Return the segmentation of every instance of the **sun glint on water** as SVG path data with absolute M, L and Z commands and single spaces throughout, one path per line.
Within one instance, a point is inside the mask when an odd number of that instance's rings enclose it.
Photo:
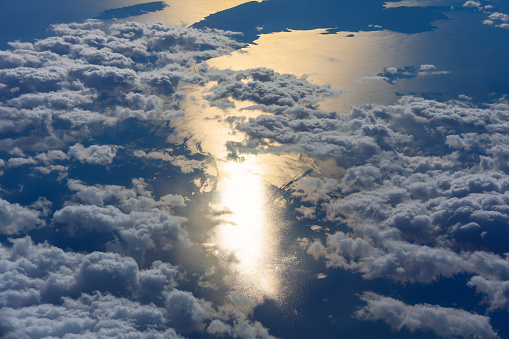
M 274 260 L 277 255 L 277 231 L 268 219 L 266 196 L 263 182 L 255 162 L 247 160 L 243 162 L 227 162 L 222 164 L 220 171 L 223 177 L 220 187 L 222 199 L 221 204 L 226 212 L 223 216 L 224 223 L 220 225 L 216 234 L 218 245 L 223 251 L 234 255 L 235 261 L 229 264 L 229 270 L 235 277 L 235 283 L 243 290 L 250 290 L 249 294 L 253 294 L 258 299 L 267 296 L 273 297 L 278 293 L 279 281 L 274 265 Z

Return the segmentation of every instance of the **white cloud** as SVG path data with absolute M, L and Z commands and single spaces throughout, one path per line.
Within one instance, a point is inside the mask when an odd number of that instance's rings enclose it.
M 196 71 L 197 60 L 202 60 L 229 52 L 240 45 L 229 37 L 229 33 L 217 31 L 201 31 L 190 28 L 172 28 L 156 22 L 144 24 L 132 23 L 120 23 L 108 24 L 93 20 L 80 24 L 60 24 L 53 27 L 54 35 L 31 43 L 11 43 L 12 50 L 0 52 L 0 90 L 1 106 L 0 133 L 16 132 L 0 141 L 0 149 L 10 152 L 15 147 L 28 151 L 64 150 L 65 146 L 82 142 L 90 133 L 83 125 L 100 123 L 110 125 L 120 120 L 131 118 L 143 120 L 171 120 L 183 115 L 180 106 L 186 96 L 177 90 L 180 83 L 204 84 L 206 80 L 200 71 Z
M 437 68 L 433 65 L 429 64 L 423 64 L 425 65 L 420 65 L 420 70 L 424 71 L 428 71 L 436 69 Z
M 389 78 L 381 76 L 365 76 L 367 77 L 362 77 L 357 80 L 360 82 L 377 81 L 388 81 L 389 79 Z
M 162 323 L 162 312 L 152 304 L 144 305 L 124 299 L 98 293 L 92 295 L 84 294 L 77 300 L 64 297 L 62 305 L 45 304 L 17 309 L 4 308 L 0 313 L 4 328 L 7 332 L 4 338 L 45 338 L 49 337 L 62 338 L 126 337 L 165 338 L 184 338 L 179 335 L 171 327 L 160 331 L 150 326 L 160 327 Z
M 395 299 L 381 296 L 371 292 L 367 292 L 362 295 L 361 299 L 368 304 L 356 313 L 357 317 L 362 319 L 371 321 L 382 320 L 394 329 L 399 330 L 406 327 L 411 333 L 417 330 L 432 331 L 437 335 L 443 337 L 484 338 L 497 338 L 498 336 L 491 326 L 488 317 L 470 313 L 461 309 L 449 308 L 426 304 L 409 305 Z
M 7 163 L 7 167 L 10 168 L 14 167 L 18 167 L 26 165 L 32 165 L 37 164 L 37 161 L 35 159 L 29 158 L 10 158 Z
M 231 331 L 231 327 L 226 324 L 220 320 L 218 319 L 214 319 L 209 325 L 207 329 L 207 333 L 218 336 L 222 336 L 229 335 Z
M 160 336 L 164 334 L 176 336 L 175 331 L 169 328 L 160 331 L 148 329 L 153 326 L 160 328 L 166 324 L 165 309 L 142 300 L 155 302 L 159 299 L 149 298 L 154 294 L 160 296 L 162 291 L 171 290 L 178 272 L 171 265 L 155 262 L 151 268 L 140 271 L 134 259 L 116 254 L 95 252 L 87 255 L 63 251 L 48 245 L 34 245 L 29 238 L 14 239 L 12 248 L 1 247 L 2 259 L 2 269 L 0 273 L 3 288 L 0 292 L 0 301 L 3 307 L 0 314 L 7 337 L 26 336 L 41 338 L 49 336 L 62 337 L 66 334 L 70 334 L 90 336 L 130 334 L 142 335 L 152 333 Z
M 329 164 L 330 158 L 337 164 L 339 176 L 332 178 L 303 177 L 289 186 L 296 199 L 299 213 L 316 217 L 315 211 L 326 211 L 326 221 L 342 224 L 348 231 L 319 232 L 314 239 L 299 238 L 300 247 L 316 259 L 324 258 L 328 267 L 346 269 L 360 273 L 367 279 L 384 278 L 407 283 L 429 283 L 464 273 L 479 276 L 470 282 L 485 298 L 490 308 L 505 308 L 505 301 L 496 302 L 508 277 L 509 261 L 501 255 L 506 252 L 507 225 L 509 218 L 509 170 L 507 159 L 509 105 L 505 99 L 478 107 L 470 101 L 453 101 L 443 102 L 405 96 L 393 105 L 369 105 L 353 107 L 349 115 L 328 114 L 312 106 L 303 107 L 296 102 L 291 106 L 275 101 L 263 105 L 264 97 L 241 96 L 251 92 L 238 85 L 230 95 L 226 89 L 221 99 L 252 100 L 261 104 L 254 106 L 267 113 L 255 118 L 233 121 L 233 126 L 247 134 L 247 141 L 229 145 L 240 153 L 270 153 L 300 152 Z M 474 329 L 462 330 L 458 324 L 472 315 L 460 310 L 454 310 L 458 322 L 450 333 L 446 327 L 435 329 L 438 335 L 476 336 Z M 420 321 L 410 327 L 402 320 L 395 328 L 434 330 L 433 324 Z M 489 317 L 471 316 L 484 323 L 484 338 L 495 335 L 488 322 Z M 406 308 L 394 308 L 394 317 L 404 319 Z M 422 65 L 419 69 L 425 72 L 435 72 L 435 65 Z
M 496 280 L 489 280 L 484 278 L 480 276 L 474 276 L 469 281 L 468 285 L 476 288 L 476 292 L 484 294 L 485 298 L 484 300 L 489 306 L 488 311 L 493 311 L 499 309 L 505 310 L 509 310 L 509 280 L 504 281 Z
M 507 303 L 501 296 L 507 283 L 509 262 L 501 254 L 507 249 L 505 227 L 509 218 L 509 104 L 506 99 L 479 107 L 468 101 L 442 102 L 407 96 L 392 105 L 367 105 L 352 108 L 350 114 L 329 113 L 317 108 L 318 101 L 343 93 L 329 87 L 312 84 L 304 78 L 280 74 L 264 68 L 237 72 L 213 70 L 197 65 L 199 61 L 226 53 L 239 45 L 222 32 L 167 27 L 159 23 L 105 23 L 90 21 L 80 24 L 62 24 L 54 27 L 55 36 L 32 43 L 12 43 L 12 50 L 0 53 L 0 134 L 0 150 L 15 157 L 0 160 L 6 171 L 15 171 L 17 166 L 33 164 L 39 173 L 66 172 L 69 158 L 88 164 L 111 165 L 118 161 L 117 151 L 127 145 L 90 144 L 92 134 L 103 125 L 110 126 L 128 119 L 164 121 L 182 117 L 181 105 L 187 99 L 178 89 L 184 83 L 200 85 L 217 80 L 206 97 L 212 104 L 228 108 L 232 99 L 248 101 L 251 108 L 266 112 L 254 119 L 230 120 L 231 125 L 246 134 L 247 141 L 227 144 L 230 151 L 261 153 L 300 152 L 338 167 L 336 178 L 306 176 L 286 187 L 300 203 L 302 214 L 315 217 L 318 211 L 326 212 L 326 221 L 344 226 L 343 230 L 324 234 L 325 228 L 315 227 L 317 239 L 299 239 L 302 248 L 319 261 L 323 259 L 328 266 L 356 271 L 367 279 L 382 278 L 409 283 L 427 283 L 462 273 L 476 275 L 468 283 L 484 295 L 490 309 L 504 309 Z M 25 207 L 0 199 L 3 235 L 17 235 L 44 226 L 41 216 L 49 217 L 56 229 L 85 234 L 104 233 L 117 237 L 104 248 L 118 252 L 72 253 L 47 244 L 33 244 L 28 238 L 13 240 L 12 247 L 2 246 L 0 302 L 5 306 L 0 314 L 11 337 L 59 336 L 66 331 L 78 337 L 118 334 L 161 337 L 196 331 L 235 337 L 270 337 L 266 328 L 235 310 L 217 310 L 209 303 L 177 288 L 177 268 L 160 260 L 141 270 L 146 250 L 191 245 L 184 224 L 186 219 L 173 214 L 173 206 L 184 206 L 185 197 L 166 193 L 157 200 L 143 180 L 135 179 L 131 187 L 86 184 L 75 179 L 67 181 L 71 195 L 58 204 L 51 220 L 48 203 Z M 495 336 L 487 318 L 463 311 L 426 305 L 409 306 L 389 298 L 365 293 L 367 305 L 359 314 L 363 319 L 382 319 L 395 328 L 434 330 L 438 336 Z M 162 149 L 139 148 L 129 147 L 135 157 L 169 162 L 186 174 L 204 168 L 204 162 Z M 419 65 L 409 75 L 443 74 L 432 65 Z M 503 13 L 492 13 L 489 20 L 501 27 L 507 20 Z M 438 324 L 430 312 L 438 312 L 446 322 Z M 386 68 L 387 76 L 400 73 L 397 68 Z
M 509 29 L 509 15 L 505 13 L 499 12 L 493 12 L 493 5 L 487 5 L 483 6 L 481 2 L 472 0 L 467 0 L 463 5 L 463 7 L 472 8 L 481 11 L 487 15 L 487 19 L 482 21 L 483 24 L 505 29 Z
M 203 164 L 200 160 L 190 159 L 183 155 L 171 155 L 167 152 L 157 151 L 146 152 L 141 150 L 134 151 L 134 156 L 142 158 L 155 159 L 163 160 L 164 161 L 169 161 L 173 165 L 180 168 L 181 173 L 191 173 L 198 169 L 203 168 Z
M 49 164 L 54 162 L 56 161 L 60 161 L 67 160 L 68 158 L 67 154 L 60 150 L 53 150 L 43 153 L 39 153 L 35 158 L 40 161 L 44 162 L 45 164 Z
M 88 232 L 111 233 L 118 234 L 122 243 L 122 247 L 126 247 L 124 250 L 137 258 L 142 259 L 146 250 L 153 248 L 157 245 L 160 248 L 166 248 L 177 245 L 182 246 L 188 246 L 189 242 L 186 231 L 181 227 L 186 218 L 173 216 L 155 208 L 148 211 L 133 211 L 129 213 L 125 213 L 113 206 L 100 207 L 92 205 L 68 205 L 54 213 L 53 222 L 61 225 L 73 235 L 77 234 L 79 235 Z
M 142 262 L 147 250 L 157 248 L 167 249 L 174 246 L 186 247 L 190 245 L 188 234 L 183 225 L 188 219 L 179 216 L 173 215 L 171 210 L 172 206 L 184 206 L 184 197 L 170 194 L 163 196 L 158 200 L 153 197 L 149 186 L 141 179 L 132 179 L 132 188 L 113 185 L 99 185 L 89 186 L 77 180 L 72 179 L 68 180 L 68 187 L 74 194 L 64 207 L 54 212 L 52 221 L 66 230 L 69 234 L 74 236 L 94 232 L 109 234 L 113 233 L 119 240 L 109 244 L 110 248 L 130 255 Z
M 470 7 L 477 8 L 481 7 L 481 3 L 477 1 L 471 0 L 469 0 L 462 4 L 464 5 L 461 6 L 466 7 Z
M 231 97 L 240 100 L 248 100 L 261 105 L 293 106 L 297 104 L 310 105 L 317 103 L 321 98 L 337 96 L 344 91 L 338 90 L 334 90 L 327 86 L 313 86 L 303 78 L 298 78 L 292 75 L 275 73 L 274 71 L 264 68 L 250 69 L 252 70 L 241 71 L 230 74 L 226 71 L 218 72 L 218 84 L 211 88 L 211 94 L 205 97 L 211 102 L 220 101 L 226 98 Z M 241 80 L 249 80 L 246 82 Z
M 395 67 L 389 67 L 385 69 L 385 71 L 391 74 L 394 74 L 398 72 L 398 69 Z
M 165 305 L 168 312 L 168 317 L 172 323 L 176 324 L 178 329 L 184 332 L 197 331 L 203 331 L 206 325 L 205 320 L 207 320 L 213 312 L 212 306 L 208 303 L 198 301 L 191 293 L 175 290 L 169 293 L 166 298 Z
M 140 269 L 132 258 L 113 253 L 95 252 L 88 254 L 68 252 L 47 244 L 34 244 L 29 237 L 11 240 L 12 247 L 0 246 L 0 296 L 2 329 L 4 338 L 17 338 L 21 337 L 42 338 L 50 336 L 67 338 L 111 336 L 162 338 L 182 338 L 177 333 L 201 332 L 212 323 L 222 322 L 231 328 L 231 336 L 242 338 L 272 338 L 260 324 L 248 321 L 242 313 L 225 308 L 218 311 L 208 302 L 176 288 L 179 273 L 176 267 L 158 260 L 146 269 Z
M 509 22 L 509 15 L 505 14 L 506 13 L 495 12 L 489 15 L 489 17 L 490 20 L 499 20 L 505 22 Z
M 78 143 L 69 148 L 68 155 L 77 159 L 82 163 L 94 164 L 101 165 L 105 166 L 112 163 L 116 155 L 117 146 L 105 145 L 92 145 L 88 147 L 84 147 L 82 144 Z
M 72 91 L 70 90 L 61 90 L 61 91 L 45 93 L 27 93 L 9 100 L 8 104 L 19 109 L 33 109 L 37 107 L 46 107 L 59 110 L 66 110 L 71 109 L 74 107 L 80 106 L 92 103 L 93 97 L 89 92 L 81 90 Z
M 45 222 L 39 218 L 39 212 L 35 210 L 22 206 L 17 203 L 13 204 L 5 200 L 0 198 L 0 234 L 5 235 L 13 235 L 27 232 L 31 230 L 39 228 L 45 225 Z

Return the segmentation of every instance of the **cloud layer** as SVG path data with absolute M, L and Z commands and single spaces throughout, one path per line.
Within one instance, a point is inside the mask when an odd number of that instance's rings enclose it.
M 327 165 L 334 159 L 337 176 L 331 177 L 313 175 L 304 177 L 286 187 L 294 196 L 298 214 L 316 224 L 317 216 L 324 223 L 337 225 L 321 237 L 299 239 L 300 246 L 316 259 L 323 258 L 328 267 L 341 268 L 361 273 L 366 279 L 382 278 L 402 282 L 432 283 L 444 278 L 466 273 L 471 279 L 464 282 L 484 295 L 489 310 L 507 308 L 506 298 L 499 298 L 508 280 L 509 262 L 504 254 L 509 250 L 507 244 L 509 213 L 509 181 L 507 161 L 509 103 L 503 98 L 488 104 L 476 105 L 463 95 L 457 100 L 442 102 L 407 95 L 391 105 L 367 105 L 354 107 L 349 114 L 328 113 L 311 104 L 278 101 L 264 102 L 265 98 L 251 96 L 252 88 L 278 86 L 278 91 L 287 88 L 270 79 L 251 77 L 247 85 L 225 92 L 216 88 L 211 100 L 215 100 L 221 92 L 221 98 L 248 99 L 258 104 L 251 107 L 267 112 L 255 118 L 232 121 L 232 126 L 246 135 L 246 142 L 232 144 L 240 153 L 303 153 Z M 484 335 L 455 333 L 461 336 L 495 336 L 494 331 L 490 329 Z M 432 325 L 422 324 L 411 329 L 431 329 Z
M 243 338 L 272 338 L 267 329 L 228 303 L 216 304 L 196 296 L 178 285 L 188 280 L 186 269 L 169 263 L 170 253 L 195 246 L 186 229 L 187 219 L 177 214 L 176 208 L 185 208 L 187 198 L 153 186 L 133 173 L 143 173 L 146 168 L 154 175 L 147 180 L 164 176 L 157 172 L 162 162 L 167 161 L 166 169 L 175 177 L 194 173 L 202 176 L 203 164 L 199 157 L 185 150 L 176 150 L 164 142 L 173 120 L 182 117 L 181 105 L 187 96 L 178 90 L 181 83 L 201 85 L 208 81 L 207 67 L 199 64 L 203 60 L 226 53 L 240 46 L 225 32 L 169 27 L 157 22 L 139 24 L 130 22 L 107 24 L 96 19 L 81 23 L 54 25 L 52 36 L 32 43 L 14 42 L 11 49 L 0 52 L 0 162 L 2 181 L 0 204 L 0 306 L 0 334 L 6 338 L 82 337 L 179 338 L 194 333 Z M 146 129 L 155 134 L 151 139 L 138 128 Z M 111 171 L 123 171 L 122 176 L 111 175 Z M 130 172 L 131 161 L 140 165 Z
M 339 95 L 343 92 L 263 68 L 235 72 L 209 69 L 201 61 L 230 52 L 241 45 L 231 39 L 233 33 L 189 28 L 171 28 L 156 22 L 107 24 L 93 20 L 78 24 L 55 25 L 53 36 L 31 43 L 13 42 L 10 50 L 0 52 L 0 168 L 3 181 L 0 202 L 0 292 L 2 335 L 9 337 L 87 337 L 121 335 L 128 337 L 178 337 L 192 333 L 245 338 L 271 338 L 268 329 L 229 304 L 217 305 L 185 289 L 186 267 L 169 264 L 170 251 L 196 248 L 182 212 L 190 198 L 151 184 L 153 178 L 179 174 L 189 182 L 203 174 L 206 156 L 165 143 L 173 122 L 185 115 L 181 107 L 187 98 L 178 86 L 211 84 L 205 98 L 213 106 L 236 112 L 225 119 L 245 140 L 226 143 L 230 158 L 242 162 L 242 154 L 300 154 L 312 158 L 319 165 L 280 189 L 288 191 L 300 219 L 312 220 L 317 236 L 297 239 L 302 249 L 331 269 L 350 270 L 369 280 L 380 279 L 393 282 L 429 284 L 444 278 L 464 277 L 464 284 L 482 296 L 487 314 L 479 315 L 462 309 L 422 303 L 414 305 L 370 291 L 359 297 L 365 306 L 356 313 L 358 319 L 366 321 L 382 320 L 395 330 L 432 331 L 438 336 L 497 337 L 490 323 L 489 312 L 509 309 L 507 294 L 509 278 L 508 244 L 509 198 L 509 104 L 505 98 L 484 104 L 474 104 L 465 96 L 446 102 L 407 96 L 390 105 L 366 105 L 355 107 L 347 114 L 320 110 L 319 101 Z M 436 71 L 431 64 L 408 70 L 387 69 L 388 74 L 415 76 Z M 247 103 L 244 109 L 263 112 L 255 118 L 240 118 L 235 106 L 240 100 Z M 88 247 L 94 250 L 68 248 L 66 243 Z

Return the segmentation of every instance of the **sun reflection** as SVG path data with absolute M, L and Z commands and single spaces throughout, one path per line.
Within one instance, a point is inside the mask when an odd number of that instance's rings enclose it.
M 392 85 L 382 81 L 373 81 L 361 80 L 365 77 L 375 76 L 389 65 L 399 67 L 406 64 L 406 59 L 410 52 L 402 49 L 409 38 L 402 34 L 384 31 L 364 32 L 339 32 L 335 34 L 322 34 L 327 30 L 321 29 L 303 31 L 295 30 L 261 35 L 255 44 L 249 45 L 241 50 L 228 55 L 224 55 L 207 61 L 209 65 L 222 69 L 242 70 L 257 67 L 267 67 L 281 73 L 286 73 L 302 76 L 306 75 L 309 81 L 320 84 L 330 84 L 333 88 L 353 90 L 353 92 L 328 101 L 331 106 L 324 109 L 349 112 L 351 104 L 362 104 L 367 102 L 390 103 L 395 99 L 394 89 Z
M 223 176 L 219 186 L 221 193 L 221 206 L 224 212 L 223 217 L 223 222 L 218 228 L 216 233 L 218 246 L 221 250 L 234 256 L 234 262 L 230 264 L 230 273 L 236 276 L 234 284 L 239 285 L 244 292 L 257 299 L 267 296 L 275 297 L 279 290 L 277 274 L 277 266 L 274 261 L 277 254 L 277 231 L 270 222 L 267 213 L 266 194 L 263 181 L 259 173 L 259 169 L 255 162 L 248 159 L 243 162 L 226 162 L 222 164 L 221 172 Z
M 188 148 L 198 153 L 206 154 L 211 158 L 205 170 L 206 176 L 195 182 L 202 192 L 215 192 L 215 198 L 208 205 L 215 226 L 203 246 L 213 255 L 217 257 L 222 269 L 224 282 L 231 288 L 230 297 L 237 307 L 252 307 L 267 298 L 282 301 L 292 293 L 293 282 L 288 279 L 291 269 L 295 264 L 296 257 L 289 254 L 285 240 L 288 224 L 283 215 L 285 201 L 276 187 L 282 187 L 309 170 L 310 166 L 299 154 L 276 155 L 272 154 L 242 154 L 242 161 L 231 161 L 225 144 L 229 141 L 241 142 L 246 139 L 244 134 L 234 130 L 226 120 L 226 116 L 255 117 L 263 113 L 255 110 L 241 110 L 251 103 L 232 100 L 236 106 L 226 112 L 216 107 L 211 107 L 203 98 L 210 85 L 205 87 L 191 86 L 183 88 L 188 96 L 194 99 L 186 102 L 184 109 L 186 113 L 185 118 L 172 123 L 177 132 L 168 137 L 169 142 L 179 143 L 185 142 Z
M 231 223 L 223 230 L 222 240 L 224 247 L 235 251 L 237 258 L 244 269 L 253 267 L 260 259 L 258 254 L 263 245 L 264 220 L 263 201 L 263 189 L 260 177 L 253 173 L 244 164 L 234 162 L 226 164 L 229 170 L 229 177 L 226 179 L 222 188 L 222 204 L 232 212 L 226 219 Z
M 158 20 L 172 26 L 189 26 L 203 19 L 209 15 L 234 7 L 249 1 L 250 0 L 188 0 L 184 1 L 178 0 L 163 0 L 168 6 L 164 10 L 156 12 L 145 14 L 144 17 L 137 19 L 143 21 Z

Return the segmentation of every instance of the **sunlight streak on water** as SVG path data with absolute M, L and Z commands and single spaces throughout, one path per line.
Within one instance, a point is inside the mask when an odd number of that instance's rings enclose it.
M 288 271 L 294 263 L 295 257 L 285 252 L 283 241 L 286 223 L 282 214 L 285 204 L 284 199 L 274 191 L 273 186 L 280 187 L 304 173 L 310 167 L 297 156 L 290 154 L 283 156 L 271 154 L 243 154 L 242 158 L 231 160 L 225 145 L 227 141 L 241 142 L 246 137 L 236 130 L 224 119 L 229 116 L 240 116 L 255 117 L 263 113 L 252 110 L 241 110 L 243 106 L 251 104 L 235 101 L 236 107 L 225 111 L 207 104 L 202 98 L 209 88 L 191 86 L 185 89 L 187 95 L 192 98 L 185 107 L 186 117 L 175 123 L 179 140 L 184 140 L 189 148 L 207 155 L 212 159 L 205 169 L 208 177 L 208 182 L 197 182 L 203 192 L 211 192 L 214 197 L 209 203 L 208 209 L 211 214 L 211 220 L 215 225 L 206 241 L 203 245 L 217 258 L 225 273 L 224 280 L 231 289 L 232 297 L 237 306 L 244 300 L 250 307 L 268 298 L 275 300 L 283 300 L 291 288 L 291 282 L 287 281 Z
M 221 205 L 225 211 L 223 224 L 219 226 L 216 235 L 218 244 L 222 251 L 233 254 L 235 259 L 230 265 L 231 274 L 236 275 L 237 281 L 244 293 L 259 299 L 268 296 L 275 298 L 279 291 L 279 280 L 274 260 L 278 255 L 278 233 L 268 216 L 266 212 L 266 194 L 263 181 L 258 172 L 259 168 L 255 162 L 247 160 L 243 162 L 228 162 L 223 164 L 223 179 L 219 186 L 221 194 Z
M 187 0 L 183 1 L 175 0 L 164 0 L 168 7 L 162 11 L 153 13 L 146 14 L 141 20 L 142 21 L 158 20 L 172 26 L 189 26 L 196 22 L 202 20 L 209 15 L 221 11 L 237 6 L 248 1 L 246 0 Z
M 244 272 L 248 268 L 258 264 L 260 257 L 258 253 L 264 247 L 263 240 L 264 225 L 263 192 L 262 182 L 260 177 L 250 171 L 246 164 L 235 162 L 226 163 L 226 166 L 229 170 L 229 177 L 224 179 L 224 183 L 221 188 L 222 194 L 222 204 L 231 212 L 226 219 L 230 223 L 224 226 L 221 242 L 224 248 L 234 250 Z

